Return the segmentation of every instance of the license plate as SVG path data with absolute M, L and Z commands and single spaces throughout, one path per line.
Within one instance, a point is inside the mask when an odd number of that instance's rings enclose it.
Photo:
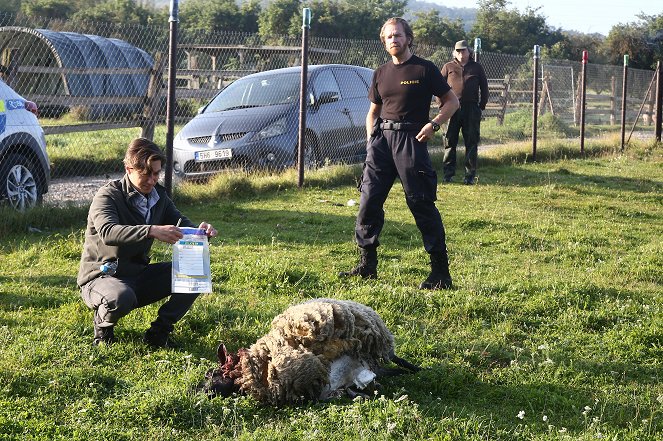
M 195 161 L 206 161 L 232 158 L 232 149 L 218 149 L 214 150 L 210 150 L 200 151 L 195 152 Z

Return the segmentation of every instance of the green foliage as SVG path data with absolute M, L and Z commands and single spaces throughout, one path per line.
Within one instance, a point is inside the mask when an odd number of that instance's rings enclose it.
M 445 17 L 441 17 L 438 10 L 432 10 L 427 12 L 421 12 L 415 13 L 412 23 L 412 29 L 415 36 L 415 41 L 419 44 L 424 44 L 434 46 L 453 47 L 455 42 L 467 38 L 466 34 L 463 27 L 463 22 L 460 20 L 453 21 Z
M 45 17 L 56 19 L 68 19 L 76 9 L 76 5 L 70 1 L 66 0 L 29 0 L 21 3 L 21 10 L 26 16 Z
M 559 30 L 552 30 L 547 24 L 544 16 L 538 13 L 539 8 L 526 8 L 525 12 L 521 13 L 516 9 L 508 9 L 508 0 L 479 0 L 479 8 L 476 21 L 472 29 L 472 35 L 480 36 L 482 40 L 482 47 L 485 51 L 516 54 L 525 54 L 536 44 L 543 46 L 551 46 L 565 39 Z
M 244 32 L 256 32 L 258 16 L 260 12 L 260 6 L 258 2 L 253 1 L 243 4 L 241 9 L 234 0 L 191 0 L 182 4 L 181 13 L 181 26 L 186 30 L 201 29 L 207 32 L 221 32 L 225 31 Z
M 630 54 L 632 67 L 650 69 L 663 55 L 663 40 L 659 34 L 663 24 L 663 14 L 653 15 L 640 14 L 636 22 L 614 25 L 607 38 L 599 34 L 586 34 L 551 28 L 538 8 L 526 8 L 524 12 L 511 8 L 509 0 L 480 0 L 477 8 L 446 8 L 442 6 L 432 9 L 425 2 L 409 4 L 406 0 L 370 0 L 362 2 L 347 0 L 277 0 L 266 2 L 259 0 L 189 0 L 181 3 L 179 18 L 182 36 L 204 31 L 203 41 L 209 41 L 211 34 L 239 32 L 256 34 L 256 44 L 283 44 L 290 37 L 300 37 L 302 20 L 301 11 L 304 6 L 310 8 L 313 14 L 310 36 L 324 38 L 351 38 L 357 40 L 376 40 L 381 26 L 388 17 L 409 15 L 417 43 L 424 46 L 448 47 L 458 40 L 473 36 L 482 37 L 483 51 L 523 55 L 530 52 L 534 44 L 542 46 L 550 58 L 580 60 L 582 50 L 590 50 L 590 62 L 621 64 L 623 55 Z M 0 0 L 0 10 L 8 14 L 20 12 L 23 18 L 34 27 L 48 27 L 55 30 L 72 21 L 78 33 L 96 33 L 100 23 L 116 25 L 138 25 L 167 24 L 169 8 L 162 2 L 153 7 L 134 0 Z M 133 41 L 134 35 L 112 35 L 138 45 L 149 51 L 164 41 Z M 471 25 L 471 32 L 465 32 Z
M 587 49 L 589 56 L 589 62 L 597 64 L 608 64 L 609 60 L 605 52 L 604 43 L 605 45 L 605 37 L 599 34 L 588 34 L 564 32 L 565 39 L 561 40 L 544 50 L 543 58 L 547 57 L 560 60 L 565 59 L 576 61 L 581 61 L 583 51 Z
M 152 12 L 139 4 L 133 0 L 106 0 L 99 2 L 95 2 L 87 7 L 78 9 L 73 16 L 73 21 L 87 21 L 101 23 L 121 23 L 125 25 L 147 25 L 151 22 Z
M 663 12 L 662 14 L 649 16 L 644 14 L 640 15 L 638 21 L 624 24 L 618 24 L 612 28 L 605 42 L 606 51 L 610 61 L 615 64 L 621 64 L 625 53 L 630 56 L 629 65 L 632 67 L 646 69 L 655 68 L 656 61 L 660 59 L 663 54 L 663 37 L 660 32 L 663 27 Z
M 292 18 L 300 14 L 300 0 L 275 0 L 269 3 L 260 16 L 258 21 L 259 25 L 259 33 L 263 39 L 268 42 L 277 36 L 290 35 L 289 30 Z
M 311 31 L 311 36 L 345 38 L 349 35 L 354 39 L 376 39 L 383 24 L 390 17 L 403 15 L 407 2 L 402 0 L 370 0 L 363 2 L 354 2 L 347 0 L 311 0 L 300 4 L 299 0 L 275 0 L 267 5 L 259 17 L 259 33 L 267 41 L 278 41 L 277 36 L 300 36 L 302 22 L 301 11 L 303 7 L 309 7 L 313 13 Z
M 171 440 L 264 439 L 495 440 L 659 440 L 663 430 L 661 364 L 663 357 L 663 243 L 661 166 L 663 162 L 660 144 L 635 144 L 623 156 L 609 152 L 616 144 L 592 146 L 585 158 L 565 160 L 558 143 L 541 142 L 540 154 L 549 161 L 530 162 L 525 145 L 482 151 L 478 186 L 440 185 L 438 205 L 444 217 L 456 290 L 424 293 L 415 287 L 426 275 L 426 254 L 399 185 L 386 201 L 378 281 L 342 280 L 336 274 L 357 262 L 352 238 L 357 207 L 345 203 L 358 197 L 354 183 L 361 167 L 330 167 L 306 174 L 306 188 L 297 189 L 295 171 L 279 176 L 223 176 L 205 185 L 184 187 L 176 196 L 179 207 L 193 219 L 212 221 L 222 234 L 211 245 L 214 294 L 201 296 L 174 331 L 183 350 L 151 350 L 141 342 L 142 332 L 157 313 L 159 303 L 130 312 L 117 326 L 118 343 L 111 347 L 91 347 L 91 313 L 80 299 L 75 283 L 85 218 L 85 209 L 36 209 L 24 215 L 1 211 L 0 235 L 0 438 L 11 440 L 167 439 Z M 209 399 L 195 388 L 212 365 L 216 346 L 222 340 L 233 350 L 251 344 L 266 331 L 272 318 L 290 304 L 307 298 L 324 296 L 356 300 L 377 309 L 396 336 L 398 353 L 426 368 L 414 375 L 384 379 L 376 399 L 323 403 L 278 409 L 261 406 L 246 397 Z M 154 260 L 169 259 L 168 246 L 156 245 Z M 6 227 L 23 221 L 41 228 L 41 232 Z

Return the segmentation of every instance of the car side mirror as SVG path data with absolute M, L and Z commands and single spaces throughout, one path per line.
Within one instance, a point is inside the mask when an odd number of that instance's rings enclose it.
M 318 98 L 317 102 L 315 103 L 318 105 L 335 102 L 339 100 L 339 96 L 338 93 L 330 91 L 326 91 L 328 92 L 322 92 Z

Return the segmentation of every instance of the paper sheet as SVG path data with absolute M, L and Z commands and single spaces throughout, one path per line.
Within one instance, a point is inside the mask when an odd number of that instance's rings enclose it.
M 204 265 L 204 249 L 203 242 L 180 241 L 179 246 L 179 264 L 178 266 L 180 274 L 191 276 L 205 276 Z

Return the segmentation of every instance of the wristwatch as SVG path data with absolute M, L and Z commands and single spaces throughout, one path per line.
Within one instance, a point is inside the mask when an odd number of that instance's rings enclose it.
M 433 128 L 434 132 L 436 132 L 440 130 L 440 125 L 434 121 L 432 120 L 428 121 L 430 122 Z

